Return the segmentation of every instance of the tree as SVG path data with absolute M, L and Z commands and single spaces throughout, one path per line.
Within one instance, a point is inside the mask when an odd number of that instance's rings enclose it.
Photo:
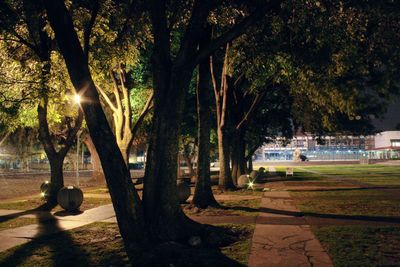
M 149 3 L 149 11 L 154 39 L 153 60 L 154 105 L 153 128 L 150 138 L 148 157 L 144 182 L 143 204 L 144 204 L 146 220 L 153 234 L 161 239 L 178 239 L 186 237 L 194 233 L 198 227 L 184 215 L 179 205 L 176 192 L 176 177 L 178 148 L 177 146 L 184 101 L 193 72 L 196 65 L 216 50 L 241 34 L 277 2 L 272 1 L 261 6 L 254 5 L 250 9 L 251 15 L 247 16 L 224 33 L 212 40 L 206 48 L 198 51 L 198 45 L 205 29 L 208 17 L 216 4 L 214 1 L 194 1 L 188 19 L 181 24 L 175 25 L 168 19 L 166 2 L 154 0 Z M 178 46 L 171 44 L 171 33 L 175 26 L 180 26 L 181 37 Z
M 208 60 L 204 59 L 198 66 L 197 75 L 197 86 L 196 90 L 197 98 L 197 113 L 198 123 L 197 132 L 198 144 L 197 177 L 195 190 L 192 202 L 195 205 L 200 208 L 205 208 L 209 206 L 214 206 L 218 204 L 214 197 L 211 187 L 210 170 L 210 140 L 212 109 L 212 100 L 210 80 L 210 66 Z M 211 39 L 211 28 L 208 26 L 205 36 L 200 44 L 200 48 L 204 47 Z
M 70 15 L 62 0 L 53 1 L 47 0 L 44 3 L 51 26 L 54 31 L 57 42 L 66 64 L 71 81 L 76 91 L 80 94 L 84 101 L 81 104 L 92 140 L 99 155 L 111 197 L 121 235 L 123 239 L 128 256 L 132 257 L 135 251 L 134 243 L 139 244 L 146 248 L 150 241 L 144 220 L 143 211 L 140 199 L 132 183 L 129 172 L 101 106 L 98 93 L 89 70 L 87 58 L 81 46 Z
M 37 107 L 37 111 L 39 124 L 39 138 L 43 146 L 50 164 L 51 174 L 52 191 L 50 201 L 55 202 L 58 190 L 64 186 L 62 168 L 64 159 L 68 151 L 74 142 L 75 136 L 81 125 L 83 116 L 79 113 L 74 123 L 70 117 L 66 117 L 64 122 L 66 126 L 59 136 L 61 140 L 57 152 L 57 147 L 53 142 L 51 132 L 49 128 L 48 115 L 49 97 L 51 93 L 51 87 L 52 63 L 51 54 L 52 50 L 51 46 L 52 40 L 48 33 L 45 30 L 46 22 L 42 15 L 43 10 L 40 4 L 27 1 L 21 1 L 12 5 L 4 2 L 0 7 L 0 13 L 5 19 L 1 25 L 2 32 L 5 41 L 10 47 L 23 44 L 25 53 L 14 57 L 18 60 L 22 61 L 26 64 L 36 64 L 38 73 L 36 75 L 38 80 L 36 89 L 38 90 L 39 103 Z
M 169 36 L 170 30 L 168 26 L 166 14 L 166 7 L 163 1 L 153 1 L 148 5 L 153 27 L 154 43 L 153 79 L 155 95 L 154 102 L 153 132 L 150 139 L 143 200 L 145 209 L 146 223 L 153 237 L 160 239 L 175 239 L 188 234 L 188 220 L 180 209 L 176 193 L 176 179 L 179 125 L 182 113 L 182 105 L 193 70 L 198 61 L 206 57 L 221 45 L 234 38 L 240 34 L 262 14 L 265 8 L 257 9 L 257 14 L 245 19 L 234 28 L 216 40 L 205 49 L 197 52 L 198 34 L 212 7 L 211 3 L 195 2 L 190 20 L 179 49 L 174 60 L 171 59 L 171 45 Z M 81 47 L 71 19 L 63 1 L 44 1 L 50 23 L 54 31 L 61 52 L 65 60 L 71 80 L 75 88 L 83 98 L 91 101 L 82 104 L 90 134 L 99 154 L 116 213 L 121 233 L 130 255 L 130 245 L 138 236 L 145 243 L 146 232 L 141 215 L 142 211 L 140 200 L 129 178 L 129 174 L 100 104 L 94 83 L 89 71 L 88 64 Z M 178 222 L 185 223 L 180 226 Z
M 132 109 L 130 91 L 129 85 L 127 83 L 127 75 L 120 63 L 117 70 L 119 77 L 117 80 L 116 74 L 113 70 L 109 71 L 113 81 L 113 92 L 115 104 L 100 86 L 97 87 L 99 91 L 112 111 L 113 113 L 113 119 L 116 139 L 119 147 L 124 158 L 125 163 L 128 164 L 130 151 L 133 141 L 141 124 L 146 116 L 152 108 L 153 93 L 150 94 L 135 124 L 132 124 Z

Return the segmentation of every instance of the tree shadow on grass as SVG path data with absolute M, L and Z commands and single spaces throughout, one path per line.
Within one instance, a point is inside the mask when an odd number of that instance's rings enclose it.
M 309 212 L 300 212 L 281 210 L 266 208 L 260 208 L 261 213 L 262 212 L 275 214 L 292 216 L 295 217 L 305 217 L 322 218 L 326 219 L 349 220 L 363 221 L 372 222 L 380 222 L 395 223 L 399 223 L 400 225 L 400 217 L 378 216 L 351 215 L 331 214 L 325 214 Z
M 243 211 L 248 212 L 259 212 L 260 210 L 261 209 L 255 208 L 254 208 L 243 206 L 226 206 L 220 205 L 218 208 L 225 210 Z
M 56 205 L 57 204 L 52 204 L 47 202 L 33 209 L 23 211 L 10 214 L 6 215 L 0 216 L 0 223 L 3 222 L 20 217 L 27 215 L 35 215 L 36 217 L 40 217 L 44 220 L 46 216 L 50 219 L 53 217 L 50 212 Z
M 74 265 L 89 266 L 89 262 L 86 256 L 74 242 L 68 232 L 64 231 L 57 218 L 53 216 L 50 212 L 52 208 L 48 203 L 30 211 L 32 213 L 25 212 L 25 214 L 35 214 L 38 222 L 37 232 L 30 242 L 21 245 L 4 252 L 2 257 L 0 259 L 0 266 L 20 266 L 28 259 L 36 254 L 42 255 L 45 251 L 49 251 L 51 255 L 45 257 L 40 263 L 32 262 L 32 265 L 43 266 L 49 265 L 56 266 L 69 266 Z M 42 211 L 33 213 L 32 211 L 38 211 L 38 210 Z M 57 234 L 57 238 L 54 238 L 55 234 Z M 48 209 L 45 211 L 42 209 Z

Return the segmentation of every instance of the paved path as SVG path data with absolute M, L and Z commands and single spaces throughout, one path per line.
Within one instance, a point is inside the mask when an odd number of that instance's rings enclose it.
M 112 205 L 110 204 L 88 210 L 78 215 L 73 215 L 60 212 L 55 213 L 45 212 L 34 212 L 8 211 L 0 210 L 0 218 L 3 219 L 18 217 L 34 217 L 38 219 L 38 224 L 34 224 L 11 229 L 0 231 L 0 252 L 21 244 L 27 243 L 33 239 L 63 231 L 79 227 L 98 221 L 102 221 L 110 218 L 114 216 L 114 211 Z
M 261 211 L 256 221 L 256 227 L 253 235 L 251 251 L 249 258 L 249 267 L 290 266 L 290 267 L 299 266 L 333 266 L 333 265 L 328 255 L 311 231 L 310 228 L 305 220 L 298 220 L 295 214 L 300 212 L 295 206 L 288 192 L 286 191 L 270 191 L 264 193 L 261 204 Z M 288 223 L 278 224 L 272 223 L 278 219 Z M 269 220 L 272 224 L 266 224 Z M 289 223 L 293 220 L 293 224 Z

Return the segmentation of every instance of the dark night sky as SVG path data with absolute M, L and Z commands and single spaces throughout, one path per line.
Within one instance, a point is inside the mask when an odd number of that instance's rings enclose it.
M 397 97 L 392 104 L 389 105 L 387 113 L 385 114 L 383 119 L 374 119 L 373 122 L 375 126 L 377 129 L 382 131 L 387 130 L 395 130 L 396 126 L 396 125 L 400 124 L 400 97 Z

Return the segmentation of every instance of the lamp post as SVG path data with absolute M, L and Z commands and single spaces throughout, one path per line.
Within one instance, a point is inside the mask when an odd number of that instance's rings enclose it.
M 77 146 L 76 153 L 76 183 L 79 188 L 80 183 L 79 185 L 79 142 L 81 131 L 81 130 L 77 132 L 76 137 L 77 135 L 77 139 L 76 146 Z M 74 102 L 79 106 L 80 106 L 81 98 L 79 94 L 75 94 L 74 97 Z

